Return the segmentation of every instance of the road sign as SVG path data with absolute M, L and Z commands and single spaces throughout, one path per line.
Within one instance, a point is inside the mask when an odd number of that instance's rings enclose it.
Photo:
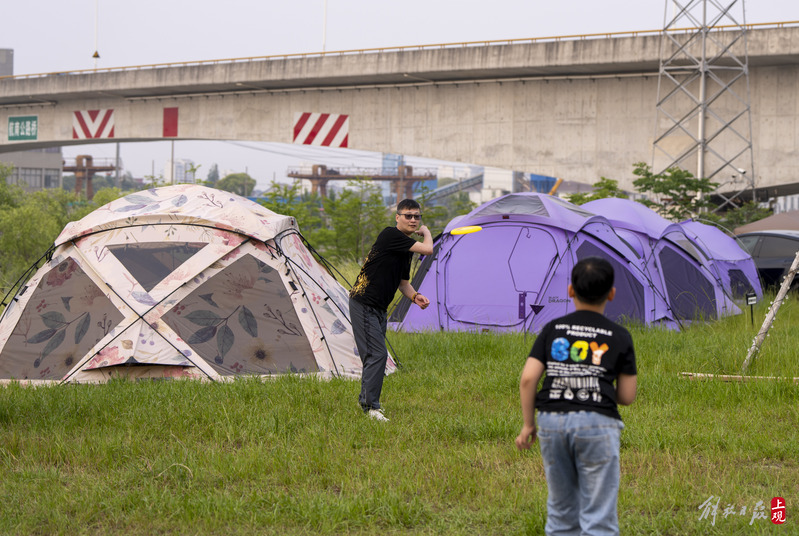
M 34 115 L 32 116 L 10 116 L 8 119 L 8 141 L 15 141 L 38 140 L 38 116 Z

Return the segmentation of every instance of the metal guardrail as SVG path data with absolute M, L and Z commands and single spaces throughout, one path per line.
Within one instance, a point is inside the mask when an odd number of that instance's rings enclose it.
M 110 157 L 106 158 L 92 158 L 92 166 L 97 167 L 103 167 L 116 166 L 117 162 L 116 158 Z M 67 157 L 63 158 L 62 165 L 67 166 L 73 167 L 77 166 L 77 157 Z
M 657 35 L 664 32 L 660 30 L 650 30 L 585 34 L 492 40 L 386 47 L 342 50 L 340 51 L 297 53 L 221 59 L 160 63 L 118 67 L 87 69 L 18 75 L 0 76 L 0 80 L 37 78 L 58 75 L 69 75 L 137 71 L 138 70 L 239 63 L 333 56 L 356 55 L 378 53 L 414 51 L 454 48 L 546 42 L 569 41 L 607 38 L 634 37 L 646 35 Z M 742 25 L 748 30 L 799 26 L 799 21 L 784 21 L 786 22 L 756 23 Z M 694 32 L 698 28 L 677 28 L 669 30 L 669 33 L 681 33 Z M 714 30 L 724 31 L 741 27 L 736 25 L 714 26 Z

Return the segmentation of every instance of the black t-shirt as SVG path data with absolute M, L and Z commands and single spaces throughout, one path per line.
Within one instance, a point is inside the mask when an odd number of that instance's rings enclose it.
M 544 412 L 595 411 L 614 418 L 621 419 L 617 408 L 615 382 L 619 374 L 637 375 L 632 337 L 627 330 L 599 313 L 591 311 L 576 311 L 546 324 L 533 344 L 530 357 L 545 363 L 546 375 L 542 387 L 536 397 L 536 408 Z
M 401 281 L 410 279 L 410 267 L 412 256 L 410 248 L 417 242 L 395 227 L 386 227 L 378 236 L 369 253 L 350 293 L 351 297 L 363 304 L 385 311 L 392 301 Z

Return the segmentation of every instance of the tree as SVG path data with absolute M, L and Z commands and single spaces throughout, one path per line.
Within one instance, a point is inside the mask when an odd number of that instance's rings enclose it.
M 76 178 L 74 174 L 70 174 L 68 175 L 63 175 L 62 180 L 62 189 L 68 192 L 74 192 L 76 183 Z
M 107 174 L 103 175 L 95 175 L 92 179 L 92 191 L 95 192 L 105 188 L 114 188 L 116 184 L 116 181 L 114 176 Z
M 470 200 L 468 192 L 460 192 L 449 197 L 447 200 L 446 206 L 448 211 L 448 221 L 457 216 L 467 214 L 477 207 L 478 204 Z
M 192 164 L 188 166 L 187 165 L 186 174 L 191 174 L 191 180 L 194 184 L 196 181 L 196 174 L 199 169 L 203 165 L 199 164 Z
M 423 223 L 427 225 L 434 237 L 441 233 L 449 222 L 455 217 L 461 215 L 465 215 L 475 208 L 477 204 L 471 201 L 467 192 L 457 192 L 447 196 L 439 202 L 431 202 L 429 198 L 431 191 L 424 185 L 419 188 L 417 199 L 421 206 L 421 211 L 423 215 Z M 438 182 L 439 187 L 443 186 L 440 178 Z M 450 183 L 457 182 L 449 178 Z
M 593 191 L 589 193 L 578 192 L 567 196 L 568 201 L 577 205 L 581 205 L 598 199 L 613 198 L 628 198 L 628 195 L 618 187 L 618 181 L 601 177 L 593 186 Z
M 711 213 L 705 214 L 701 217 L 731 232 L 736 228 L 759 220 L 772 215 L 772 210 L 759 206 L 756 202 L 749 201 L 736 208 L 731 209 L 721 213 Z
M 234 173 L 226 176 L 217 183 L 215 187 L 221 190 L 231 192 L 246 197 L 251 194 L 256 184 L 256 181 L 246 173 Z
M 261 205 L 279 214 L 294 216 L 299 224 L 300 219 L 297 213 L 296 205 L 301 195 L 301 189 L 300 184 L 296 181 L 290 184 L 283 183 L 279 183 L 273 180 L 268 191 L 263 196 L 259 201 Z
M 644 194 L 654 194 L 654 200 L 646 200 L 641 203 L 654 208 L 658 208 L 667 218 L 678 221 L 694 216 L 713 206 L 706 196 L 719 185 L 706 178 L 697 178 L 689 171 L 676 167 L 672 167 L 659 174 L 654 174 L 649 165 L 642 162 L 634 163 L 635 168 L 633 172 L 638 178 L 632 182 L 637 191 Z
M 291 216 L 295 218 L 302 234 L 316 249 L 325 254 L 335 254 L 334 248 L 329 247 L 333 233 L 326 227 L 323 199 L 317 194 L 302 194 L 300 182 L 296 181 L 291 184 L 279 183 L 273 181 L 263 199 L 259 199 L 260 204 L 276 213 Z
M 336 257 L 340 259 L 350 258 L 362 263 L 377 234 L 386 226 L 394 223 L 389 220 L 379 187 L 370 180 L 348 181 L 348 188 L 335 198 L 327 198 L 324 203 L 325 212 L 329 220 L 330 227 L 333 232 L 332 240 Z
M 478 205 L 471 201 L 467 192 L 457 192 L 444 198 L 440 204 L 429 201 L 430 191 L 425 185 L 419 188 L 419 194 L 416 200 L 420 203 L 423 216 L 423 223 L 427 225 L 434 237 L 442 232 L 450 220 L 457 216 L 467 214 Z
M 92 179 L 92 191 L 97 192 L 103 189 L 116 188 L 116 180 L 114 176 L 108 175 L 95 175 Z M 122 191 L 133 191 L 137 189 L 136 185 L 130 172 L 125 172 L 120 178 L 120 186 Z M 61 189 L 68 192 L 75 192 L 76 178 L 74 174 L 70 174 L 62 176 L 62 184 Z
M 144 188 L 155 188 L 168 185 L 167 183 L 162 175 L 145 175 L 144 177 L 145 181 Z
M 423 217 L 422 223 L 428 226 L 433 237 L 442 232 L 450 218 L 447 206 L 443 205 L 437 205 L 429 201 L 430 189 L 423 185 L 419 189 L 417 200 L 420 204 Z M 439 180 L 439 185 L 442 183 Z
M 122 193 L 116 186 L 111 188 L 103 188 L 95 192 L 90 207 L 90 212 L 109 203 L 123 196 Z
M 7 165 L 0 163 L 0 210 L 6 207 L 14 207 L 19 205 L 25 194 L 24 190 L 19 186 L 15 184 L 10 184 L 7 182 L 13 171 L 13 166 Z
M 122 192 L 128 192 L 137 191 L 140 187 L 134 180 L 132 173 L 130 171 L 126 171 L 121 177 L 121 182 L 120 187 Z
M 335 260 L 356 259 L 363 259 L 379 231 L 387 224 L 385 207 L 378 186 L 368 180 L 351 181 L 339 196 L 332 194 L 324 199 L 315 194 L 302 193 L 299 182 L 291 184 L 277 183 L 273 181 L 261 204 L 274 212 L 295 217 L 302 233 L 312 246 L 325 256 Z
M 88 201 L 74 193 L 57 188 L 36 191 L 29 193 L 22 192 L 13 204 L 0 205 L 0 250 L 3 254 L 0 258 L 0 284 L 3 294 L 16 282 L 18 278 L 50 248 L 67 223 L 80 219 L 105 204 L 121 196 L 120 190 L 113 188 L 104 188 L 97 191 L 92 201 Z M 0 202 L 2 198 L 4 179 L 0 184 Z
M 0 258 L 0 283 L 5 291 L 38 259 L 45 253 L 68 222 L 78 219 L 95 208 L 90 203 L 80 199 L 75 194 L 59 189 L 48 189 L 22 195 L 17 205 L 0 207 L 0 250 L 4 253 Z

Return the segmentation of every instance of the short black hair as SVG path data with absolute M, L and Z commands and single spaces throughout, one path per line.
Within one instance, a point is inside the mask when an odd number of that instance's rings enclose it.
M 415 199 L 406 198 L 399 202 L 397 206 L 397 212 L 404 210 L 422 210 L 420 205 Z
M 574 291 L 579 300 L 590 305 L 600 305 L 606 300 L 614 284 L 614 269 L 609 261 L 601 257 L 591 256 L 579 260 L 572 270 L 571 283 Z

